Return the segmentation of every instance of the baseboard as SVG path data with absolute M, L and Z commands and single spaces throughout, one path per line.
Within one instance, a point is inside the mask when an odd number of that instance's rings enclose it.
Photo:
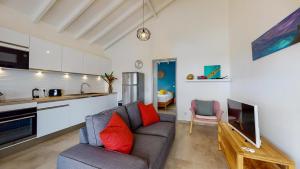
M 17 145 L 0 150 L 0 158 L 6 157 L 7 156 L 24 150 L 40 143 L 47 141 L 47 140 L 55 138 L 61 136 L 65 134 L 79 129 L 85 125 L 85 123 L 81 123 L 81 124 L 76 125 L 50 134 L 42 137 L 33 139 Z
M 202 126 L 208 126 L 215 127 L 218 125 L 216 124 L 210 124 L 206 123 L 196 122 L 194 120 L 193 124 L 195 125 Z M 182 120 L 177 120 L 177 123 L 186 124 L 190 124 L 190 121 Z
M 189 124 L 190 122 L 191 121 L 182 120 L 178 120 L 175 122 L 185 124 Z

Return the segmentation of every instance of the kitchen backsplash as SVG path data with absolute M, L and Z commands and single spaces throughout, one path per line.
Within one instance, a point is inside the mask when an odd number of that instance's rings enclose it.
M 80 89 L 81 83 L 85 82 L 90 84 L 90 87 L 84 86 L 84 92 L 106 92 L 106 85 L 103 80 L 96 76 L 89 76 L 84 77 L 83 75 L 77 74 L 69 74 L 67 75 L 63 73 L 59 72 L 41 72 L 33 70 L 24 70 L 4 69 L 0 69 L 0 91 L 5 95 L 1 99 L 5 99 L 27 98 L 32 96 L 32 89 L 36 88 L 40 89 L 40 96 L 43 96 L 43 89 L 56 89 L 56 88 L 64 90 L 64 94 L 80 93 Z

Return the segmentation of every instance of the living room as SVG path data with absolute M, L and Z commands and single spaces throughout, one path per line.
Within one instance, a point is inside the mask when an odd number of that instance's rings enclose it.
M 219 102 L 223 114 L 220 118 L 220 122 L 228 122 L 228 99 L 237 100 L 241 103 L 257 106 L 259 131 L 262 138 L 262 147 L 266 146 L 263 140 L 268 140 L 284 157 L 288 168 L 299 168 L 300 162 L 299 132 L 300 126 L 298 122 L 300 108 L 296 98 L 300 92 L 300 80 L 292 75 L 299 71 L 298 63 L 300 60 L 298 52 L 300 48 L 298 41 L 288 47 L 258 58 L 253 57 L 253 42 L 290 16 L 294 14 L 299 27 L 300 16 L 296 15 L 300 6 L 300 2 L 295 0 L 177 0 L 99 0 L 69 1 L 42 0 L 38 2 L 30 0 L 27 4 L 20 0 L 0 0 L 0 26 L 5 29 L 22 33 L 54 44 L 53 50 L 62 45 L 62 58 L 66 52 L 71 55 L 64 68 L 64 59 L 59 59 L 62 63 L 58 66 L 48 67 L 54 62 L 41 59 L 34 63 L 38 66 L 23 70 L 0 66 L 0 92 L 5 95 L 0 97 L 0 113 L 8 103 L 12 106 L 11 100 L 34 96 L 33 89 L 38 88 L 40 97 L 36 104 L 38 111 L 51 111 L 46 108 L 59 106 L 64 111 L 71 110 L 79 114 L 76 118 L 69 115 L 61 115 L 62 110 L 54 112 L 55 116 L 44 116 L 45 123 L 38 122 L 37 126 L 45 127 L 35 139 L 9 147 L 9 149 L 0 150 L 0 169 L 25 168 L 48 168 L 70 169 L 95 168 L 109 169 L 123 167 L 108 164 L 110 160 L 117 157 L 112 154 L 99 154 L 104 160 L 85 166 L 73 161 L 59 161 L 61 153 L 83 141 L 80 136 L 84 132 L 79 129 L 85 125 L 87 116 L 101 112 L 117 106 L 123 99 L 123 82 L 122 77 L 124 72 L 141 72 L 144 76 L 144 105 L 138 105 L 138 111 L 148 104 L 154 103 L 157 90 L 154 85 L 154 60 L 176 59 L 176 115 L 165 114 L 163 109 L 158 111 L 159 117 L 164 126 L 159 128 L 167 133 L 167 146 L 161 147 L 164 151 L 160 162 L 145 165 L 141 158 L 127 159 L 141 168 L 196 168 L 211 169 L 232 168 L 226 153 L 218 150 L 218 125 L 195 123 L 190 134 L 190 123 L 194 113 L 190 110 L 192 100 L 214 100 Z M 46 103 L 44 89 L 65 89 L 64 95 L 59 101 L 63 103 L 56 105 L 54 101 Z M 207 65 L 220 65 L 220 79 L 201 79 Z M 140 129 L 133 127 L 130 111 L 137 112 L 125 106 L 116 110 L 123 119 L 124 108 L 128 116 L 127 124 L 132 132 Z M 138 132 L 133 132 L 133 140 L 145 141 L 143 145 L 158 144 L 160 139 L 142 138 Z M 108 84 L 103 80 L 99 73 L 103 74 L 113 72 L 114 80 L 111 87 L 113 92 L 109 94 Z M 150 39 L 143 41 L 137 38 L 137 30 L 144 27 L 151 32 Z M 77 54 L 67 48 L 80 50 L 95 59 L 85 63 L 88 59 L 79 60 Z M 88 158 L 96 152 L 72 149 L 72 151 L 82 152 Z M 261 151 L 253 145 L 248 145 L 257 152 L 247 154 L 249 158 Z M 78 91 L 95 94 L 82 96 L 74 96 Z M 51 125 L 46 123 L 51 119 L 58 120 Z M 43 48 L 40 41 L 36 41 L 37 48 Z M 78 158 L 73 153 L 63 157 Z M 194 75 L 193 80 L 186 79 L 189 74 Z M 263 157 L 267 159 L 275 155 L 271 153 Z M 99 130 L 96 136 L 96 147 L 99 140 Z M 123 162 L 124 169 L 132 166 Z M 30 59 L 34 57 L 29 45 Z M 142 156 L 134 147 L 132 152 Z M 81 71 L 77 65 L 85 64 Z M 255 168 L 267 168 L 265 164 Z M 42 117 L 37 112 L 37 120 Z M 278 35 L 282 32 L 276 32 L 274 36 Z M 288 26 L 284 31 L 290 31 Z M 65 129 L 61 131 L 57 126 Z M 5 33 L 0 32 L 3 38 Z M 140 128 L 143 122 L 139 121 Z M 245 152 L 239 147 L 240 152 Z M 91 144 L 89 137 L 87 142 Z

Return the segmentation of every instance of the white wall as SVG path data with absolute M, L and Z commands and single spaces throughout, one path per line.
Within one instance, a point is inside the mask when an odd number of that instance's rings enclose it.
M 232 97 L 241 100 L 254 103 L 259 106 L 259 114 L 260 126 L 263 137 L 264 136 L 292 157 L 298 163 L 296 168 L 300 168 L 300 143 L 299 145 L 300 135 L 299 133 L 300 129 L 300 106 L 299 102 L 300 84 L 299 74 L 300 70 L 300 59 L 299 55 L 300 49 L 300 43 L 293 46 L 255 61 L 252 61 L 251 42 L 257 38 L 294 11 L 299 8 L 300 2 L 295 0 L 230 0 L 229 8 L 230 14 L 230 21 L 231 67 L 233 80 L 231 88 L 231 93 Z
M 106 88 L 103 80 L 97 80 L 97 76 L 88 76 L 88 79 L 84 80 L 82 75 L 76 74 L 69 74 L 70 78 L 64 78 L 64 73 L 54 72 L 44 72 L 41 76 L 37 76 L 37 71 L 17 70 L 5 69 L 0 71 L 0 92 L 5 93 L 5 99 L 26 98 L 31 98 L 32 95 L 31 91 L 35 88 L 39 88 L 41 96 L 43 96 L 43 89 L 47 89 L 46 90 L 54 88 L 54 89 L 58 88 L 64 90 L 65 94 L 80 93 L 80 86 L 82 82 L 86 82 L 90 84 L 91 88 L 84 86 L 85 92 L 105 92 Z
M 150 40 L 146 42 L 142 42 L 137 39 L 135 30 L 126 37 L 107 50 L 106 54 L 112 58 L 112 69 L 116 74 L 119 79 L 115 84 L 115 90 L 119 92 L 118 99 L 121 99 L 121 73 L 127 71 L 135 71 L 134 64 L 135 60 L 140 59 L 144 62 L 144 66 L 140 71 L 145 73 L 146 95 L 146 102 L 152 102 L 152 60 L 160 58 L 177 58 L 177 90 L 178 120 L 190 120 L 190 114 L 188 110 L 192 99 L 196 98 L 201 99 L 215 99 L 222 102 L 223 109 L 225 109 L 226 98 L 229 97 L 230 83 L 191 83 L 185 82 L 186 74 L 193 73 L 198 75 L 203 74 L 203 65 L 220 64 L 222 67 L 222 75 L 230 75 L 229 64 L 229 59 L 227 1 L 225 0 L 177 0 L 160 13 L 158 17 L 153 19 L 145 24 L 152 31 L 152 36 Z

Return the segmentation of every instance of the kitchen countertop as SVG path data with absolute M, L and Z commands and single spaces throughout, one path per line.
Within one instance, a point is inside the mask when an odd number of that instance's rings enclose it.
M 92 94 L 85 94 L 79 95 L 81 94 L 72 95 L 68 95 L 53 97 L 45 97 L 33 99 L 31 98 L 26 98 L 14 99 L 0 100 L 0 106 L 9 105 L 17 104 L 28 103 L 35 102 L 39 103 L 43 103 L 59 101 L 68 100 L 77 99 L 93 97 L 104 96 L 111 95 L 108 93 L 94 93 Z M 111 93 L 114 94 L 116 93 Z

